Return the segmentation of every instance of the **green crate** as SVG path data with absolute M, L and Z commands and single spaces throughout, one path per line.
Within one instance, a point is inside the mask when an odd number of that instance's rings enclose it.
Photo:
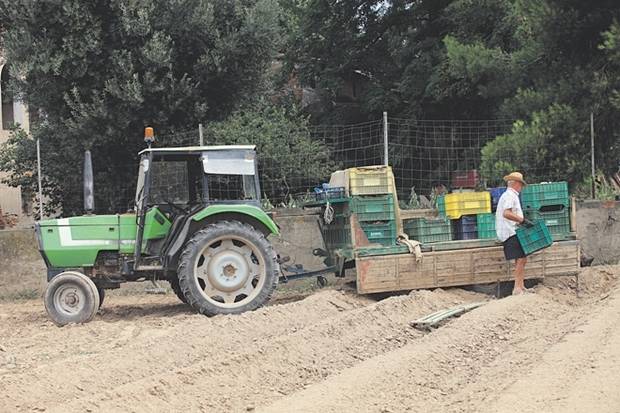
M 527 210 L 525 212 L 525 216 L 532 221 L 539 220 L 543 221 L 549 230 L 554 241 L 558 241 L 566 239 L 570 236 L 571 229 L 570 222 L 570 211 L 569 207 L 559 206 L 562 207 L 555 211 Z
M 533 226 L 528 228 L 521 226 L 516 229 L 516 234 L 520 244 L 525 254 L 528 255 L 552 245 L 553 241 L 551 234 L 542 219 L 534 222 Z
M 396 220 L 391 221 L 379 222 L 372 223 L 364 222 L 360 223 L 360 224 L 368 239 L 372 243 L 378 243 L 385 246 L 396 245 Z
M 437 197 L 437 207 L 439 214 L 439 216 L 444 217 L 446 217 L 445 198 L 444 194 Z
M 416 240 L 424 244 L 446 241 L 452 241 L 452 229 L 450 221 L 445 218 L 432 219 L 420 218 L 414 218 L 403 221 L 403 229 L 410 239 Z
M 335 217 L 333 221 L 329 224 L 324 224 L 322 228 L 322 233 L 326 248 L 330 250 L 351 247 L 351 229 L 348 218 L 344 217 Z
M 495 220 L 495 213 L 485 213 L 483 214 L 477 214 L 477 233 L 479 239 L 492 239 L 497 237 L 496 233 Z
M 520 194 L 522 207 L 524 209 L 531 209 L 538 210 L 542 207 L 546 206 L 559 205 L 569 206 L 569 195 L 567 182 L 561 181 L 563 182 L 557 182 L 526 185 Z
M 373 196 L 356 196 L 352 198 L 350 204 L 351 212 L 356 214 L 359 222 L 370 221 L 387 221 L 395 219 L 395 208 L 394 197 L 391 193 L 387 195 Z

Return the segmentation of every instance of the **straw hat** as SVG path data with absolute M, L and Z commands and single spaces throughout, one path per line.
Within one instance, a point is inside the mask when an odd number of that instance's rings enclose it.
M 503 177 L 504 181 L 517 181 L 523 184 L 523 185 L 527 185 L 528 184 L 524 181 L 523 176 L 520 172 L 515 172 L 517 171 L 513 172 Z

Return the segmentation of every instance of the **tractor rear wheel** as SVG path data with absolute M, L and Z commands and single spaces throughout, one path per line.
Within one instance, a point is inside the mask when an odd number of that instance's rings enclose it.
M 210 316 L 220 314 L 236 314 L 255 309 L 261 306 L 269 300 L 278 283 L 280 272 L 276 254 L 272 246 L 261 232 L 250 226 L 237 221 L 222 221 L 210 225 L 195 233 L 187 243 L 179 261 L 178 276 L 181 289 L 188 303 L 199 312 Z
M 183 303 L 187 304 L 187 301 L 181 289 L 178 278 L 174 277 L 175 278 L 171 278 L 168 280 L 170 284 L 172 290 L 175 294 Z
M 48 285 L 44 297 L 44 303 L 49 316 L 56 325 L 61 326 L 72 323 L 84 323 L 92 320 L 99 308 L 100 300 L 96 285 L 85 275 L 78 272 L 68 271 L 55 276 Z

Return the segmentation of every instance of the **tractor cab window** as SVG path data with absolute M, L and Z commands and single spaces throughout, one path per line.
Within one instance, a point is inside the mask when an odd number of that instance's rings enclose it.
M 202 160 L 208 192 L 208 200 L 211 202 L 220 202 L 239 201 L 244 202 L 251 201 L 255 201 L 259 199 L 258 186 L 255 161 L 255 151 L 237 150 L 235 151 L 216 151 L 203 153 Z
M 155 156 L 151 165 L 149 193 L 148 205 L 174 205 L 183 208 L 203 202 L 204 194 L 200 159 L 197 154 L 196 156 L 164 156 Z

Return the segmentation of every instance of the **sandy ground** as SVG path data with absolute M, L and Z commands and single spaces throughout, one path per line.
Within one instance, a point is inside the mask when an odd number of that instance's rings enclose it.
M 548 279 L 531 294 L 497 300 L 483 294 L 456 289 L 415 292 L 386 298 L 357 296 L 350 290 L 325 289 L 296 301 L 300 296 L 281 295 L 271 306 L 238 316 L 203 317 L 190 312 L 172 296 L 109 296 L 100 314 L 90 324 L 57 328 L 48 320 L 39 299 L 0 303 L 0 411 L 45 411 L 56 412 L 111 411 L 160 412 L 176 411 L 353 412 L 514 412 L 620 411 L 620 286 L 616 285 L 620 266 L 585 268 L 580 277 L 580 297 L 576 297 L 574 278 Z M 411 328 L 409 322 L 426 314 L 455 304 L 488 300 L 487 304 L 426 333 Z

